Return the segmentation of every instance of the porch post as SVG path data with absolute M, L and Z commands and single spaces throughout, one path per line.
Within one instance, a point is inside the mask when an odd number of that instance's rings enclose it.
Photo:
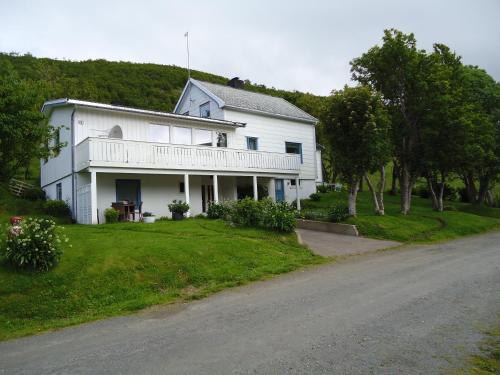
M 189 180 L 189 176 L 186 172 L 186 174 L 184 174 L 184 183 L 185 197 L 185 201 L 189 206 L 190 202 L 190 193 Z M 187 217 L 190 217 L 191 213 L 191 208 L 186 214 Z
M 214 202 L 217 203 L 219 202 L 218 182 L 218 175 L 214 174 L 216 175 L 213 175 L 213 179 L 214 195 Z
M 254 175 L 253 178 L 253 190 L 254 200 L 258 201 L 258 191 L 257 180 L 257 176 Z
M 90 172 L 91 182 L 90 186 L 91 190 L 91 224 L 98 224 L 97 192 L 97 187 L 96 174 L 95 170 Z
M 299 180 L 298 175 L 295 179 L 296 190 L 296 194 L 297 210 L 299 211 L 301 210 L 300 199 L 299 184 Z

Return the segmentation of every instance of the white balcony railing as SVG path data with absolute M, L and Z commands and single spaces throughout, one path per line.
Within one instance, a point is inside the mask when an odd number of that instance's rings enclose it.
M 301 164 L 299 155 L 279 153 L 199 146 L 180 145 L 101 138 L 87 138 L 76 146 L 75 159 L 77 171 L 91 166 L 102 167 L 118 167 L 164 169 L 195 170 L 232 171 L 239 172 L 265 172 L 289 174 L 298 174 Z

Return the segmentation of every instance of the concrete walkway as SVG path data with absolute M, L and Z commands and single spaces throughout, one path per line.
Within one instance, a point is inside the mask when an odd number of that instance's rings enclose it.
M 379 240 L 353 236 L 344 235 L 303 229 L 295 229 L 300 241 L 309 247 L 313 252 L 322 256 L 330 257 L 333 256 L 358 254 L 401 245 L 401 243 L 393 241 Z

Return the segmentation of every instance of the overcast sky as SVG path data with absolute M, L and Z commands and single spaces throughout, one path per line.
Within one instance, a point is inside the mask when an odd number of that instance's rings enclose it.
M 350 82 L 349 61 L 381 41 L 383 29 L 392 27 L 415 34 L 420 48 L 431 49 L 434 42 L 445 43 L 462 56 L 465 63 L 479 66 L 487 70 L 496 80 L 500 80 L 500 0 L 400 0 L 262 1 L 132 0 L 108 1 L 104 0 L 56 1 L 0 0 L 0 52 L 31 52 L 34 56 L 78 60 L 99 58 L 186 66 L 186 41 L 183 33 L 188 30 L 190 38 L 191 68 L 231 77 L 235 76 L 278 88 L 300 90 L 324 95 Z

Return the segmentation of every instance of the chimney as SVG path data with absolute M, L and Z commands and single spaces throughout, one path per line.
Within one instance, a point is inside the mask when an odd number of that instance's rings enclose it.
M 239 79 L 239 77 L 234 77 L 227 82 L 227 86 L 229 86 L 238 89 L 243 89 L 244 85 L 244 81 Z

